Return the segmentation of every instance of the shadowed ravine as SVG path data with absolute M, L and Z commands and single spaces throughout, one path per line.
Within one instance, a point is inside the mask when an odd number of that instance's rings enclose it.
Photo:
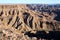
M 56 40 L 60 39 L 60 31 L 49 31 L 49 33 L 47 33 L 43 31 L 37 31 L 37 33 L 35 34 L 28 32 L 24 35 L 28 35 L 30 37 L 37 37 L 38 39 L 42 38 L 40 39 L 46 39 L 51 40 L 52 39 Z

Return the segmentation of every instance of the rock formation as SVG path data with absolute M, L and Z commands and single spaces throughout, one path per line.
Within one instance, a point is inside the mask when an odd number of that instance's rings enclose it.
M 50 15 L 48 12 L 43 12 L 43 13 L 41 12 L 30 10 L 26 5 L 23 4 L 20 4 L 20 5 L 0 5 L 0 28 L 3 31 L 3 34 L 7 35 L 7 36 L 10 35 L 11 36 L 11 34 L 9 34 L 10 32 L 9 32 L 9 29 L 10 31 L 13 31 L 10 33 L 15 34 L 16 37 L 18 37 L 18 36 L 16 36 L 16 33 L 17 35 L 20 35 L 20 32 L 22 35 L 25 34 L 25 33 L 30 31 L 30 33 L 32 33 L 35 34 L 37 31 L 45 31 L 46 33 L 49 33 L 49 31 L 60 31 L 60 21 L 57 21 L 53 19 L 58 15 L 54 14 L 52 11 Z M 25 40 L 25 39 L 21 39 L 21 40 Z M 36 39 L 35 37 L 32 40 L 35 38 Z M 26 40 L 28 40 L 28 39 L 26 39 Z M 5 31 L 8 30 L 8 31 Z M 25 37 L 26 35 L 24 37 L 27 38 Z M 17 39 L 20 40 L 20 39 Z M 12 36 L 14 36 L 12 35 Z M 12 32 L 13 32 L 13 33 Z M 5 40 L 5 39 L 4 39 Z M 8 39 L 7 39 L 8 40 Z M 15 39 L 16 40 L 16 39 Z

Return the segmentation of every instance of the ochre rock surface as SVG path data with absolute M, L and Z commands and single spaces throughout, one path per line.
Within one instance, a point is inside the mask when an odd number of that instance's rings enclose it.
M 23 35 L 25 33 L 30 31 L 32 33 L 36 33 L 38 31 L 44 31 L 48 33 L 50 31 L 60 31 L 60 22 L 53 19 L 57 16 L 57 15 L 52 12 L 50 15 L 48 12 L 43 12 L 43 13 L 36 11 L 30 10 L 26 5 L 22 4 L 18 5 L 20 4 L 16 5 L 0 5 L 0 28 L 3 32 L 3 34 L 7 35 L 5 36 L 11 35 L 9 36 L 15 37 L 7 32 L 9 32 L 9 30 L 13 32 L 12 34 L 15 34 L 16 38 L 17 37 L 19 36 L 16 36 L 16 33 L 18 35 L 22 34 Z M 5 30 L 6 30 L 6 31 L 5 32 Z M 36 38 L 35 37 L 35 39 L 36 39 Z M 7 38 L 7 40 L 8 40 L 8 39 Z M 22 38 L 22 40 L 23 40 L 23 39 Z

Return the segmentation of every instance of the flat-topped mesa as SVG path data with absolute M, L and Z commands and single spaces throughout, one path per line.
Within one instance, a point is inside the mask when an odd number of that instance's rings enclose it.
M 13 27 L 22 32 L 33 31 L 31 32 L 35 31 L 33 32 L 38 31 L 44 31 L 42 30 L 47 31 L 54 31 L 52 30 L 56 31 L 54 30 L 60 30 L 60 24 L 59 26 L 60 23 L 55 20 L 54 19 L 55 15 L 54 17 L 54 13 L 53 15 L 49 15 L 48 12 L 44 13 L 46 12 L 42 13 L 35 11 L 29 9 L 26 5 L 22 4 L 20 5 L 0 5 L 0 18 L 1 22 L 6 26 L 3 27 L 7 26 L 5 27 Z

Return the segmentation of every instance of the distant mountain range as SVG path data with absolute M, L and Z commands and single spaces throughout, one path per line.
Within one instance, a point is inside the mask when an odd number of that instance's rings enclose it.
M 35 11 L 44 12 L 48 12 L 49 13 L 53 12 L 58 15 L 56 17 L 55 20 L 60 21 L 60 4 L 49 4 L 51 5 L 45 4 L 27 4 L 26 6 L 30 9 Z

